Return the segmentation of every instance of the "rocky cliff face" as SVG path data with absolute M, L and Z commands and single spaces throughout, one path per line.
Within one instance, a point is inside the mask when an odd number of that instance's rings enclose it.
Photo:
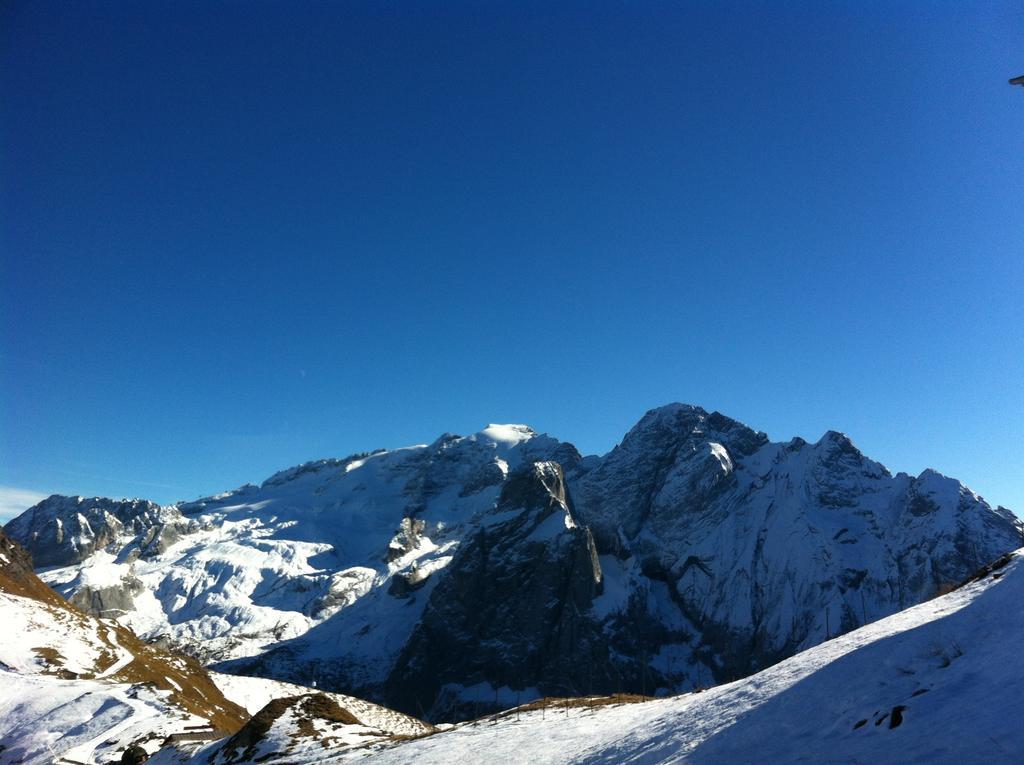
M 185 535 L 197 530 L 198 524 L 183 517 L 177 508 L 160 506 L 147 500 L 119 500 L 53 495 L 10 522 L 6 528 L 12 537 L 24 544 L 38 567 L 72 567 L 88 559 L 94 563 L 110 560 L 118 562 L 98 576 L 80 576 L 72 586 L 65 589 L 68 600 L 86 612 L 101 618 L 118 618 L 133 610 L 136 598 L 147 591 L 133 571 L 136 559 L 155 559 Z M 88 570 L 98 573 L 99 567 L 90 566 Z
M 553 462 L 536 462 L 508 476 L 495 508 L 482 515 L 475 531 L 464 540 L 440 583 L 434 588 L 421 617 L 385 683 L 385 696 L 406 708 L 411 705 L 434 719 L 466 718 L 489 708 L 493 698 L 474 699 L 465 690 L 476 686 L 553 688 L 566 678 L 584 675 L 589 657 L 602 646 L 590 610 L 592 601 L 601 591 L 601 571 L 592 535 L 578 524 L 569 507 L 560 464 Z
M 985 562 L 1021 543 L 1021 524 L 1008 510 L 992 508 L 960 483 L 929 470 L 918 477 L 895 475 L 860 453 L 845 435 L 829 431 L 814 445 L 799 439 L 781 445 L 719 414 L 683 405 L 673 405 L 649 412 L 597 467 L 570 482 L 583 522 L 591 524 L 608 559 L 604 567 L 607 577 L 633 580 L 636 568 L 650 581 L 663 582 L 675 607 L 691 626 L 695 637 L 687 646 L 701 661 L 669 668 L 667 660 L 651 669 L 667 687 L 741 677 L 813 644 L 919 602 L 962 579 Z M 706 666 L 711 678 L 693 676 Z
M 112 546 L 122 551 L 124 539 L 131 539 L 133 545 L 125 552 L 140 555 L 158 555 L 188 531 L 188 524 L 174 507 L 165 508 L 146 500 L 115 500 L 104 498 L 69 497 L 53 495 L 8 523 L 6 529 L 11 536 L 21 541 L 39 567 L 66 566 L 79 563 L 96 552 Z
M 740 677 L 836 634 L 927 599 L 998 555 L 1024 545 L 1022 525 L 1010 512 L 990 506 L 960 483 L 929 470 L 917 477 L 894 475 L 862 454 L 843 434 L 828 432 L 817 442 L 770 443 L 766 436 L 720 414 L 677 403 L 648 412 L 609 455 L 584 458 L 569 444 L 520 426 L 491 426 L 469 437 L 445 435 L 429 445 L 322 460 L 280 472 L 263 483 L 174 508 L 54 497 L 7 525 L 10 535 L 42 553 L 46 580 L 92 611 L 115 616 L 150 638 L 162 637 L 206 660 L 225 662 L 234 669 L 379 699 L 404 711 L 434 719 L 469 716 L 539 695 L 619 691 L 665 693 Z

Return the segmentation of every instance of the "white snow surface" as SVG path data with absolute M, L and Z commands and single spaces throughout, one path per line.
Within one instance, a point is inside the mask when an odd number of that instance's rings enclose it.
M 19 763 L 52 763 L 62 756 L 84 763 L 115 762 L 126 747 L 142 738 L 149 738 L 147 745 L 152 751 L 169 733 L 183 730 L 184 726 L 202 724 L 203 720 L 185 715 L 164 700 L 160 694 L 147 688 L 90 680 L 65 680 L 43 675 L 25 676 L 0 668 L 0 742 L 4 747 L 0 754 L 0 762 L 4 765 Z
M 467 528 L 494 506 L 508 469 L 546 456 L 561 443 L 521 425 L 492 425 L 468 437 L 443 436 L 433 444 L 309 463 L 276 473 L 258 487 L 250 485 L 205 499 L 162 509 L 165 514 L 178 514 L 193 529 L 162 553 L 142 557 L 132 553 L 135 537 L 127 535 L 74 565 L 37 571 L 42 579 L 67 597 L 86 590 L 136 583 L 131 608 L 113 615 L 146 640 L 164 636 L 209 661 L 255 656 L 269 647 L 301 635 L 331 617 L 329 634 L 317 636 L 316 645 L 329 654 L 343 647 L 353 663 L 363 665 L 365 682 L 376 682 L 407 639 L 432 588 L 431 576 L 449 564 Z M 399 600 L 387 594 L 393 576 L 407 573 L 426 581 L 413 600 Z M 424 523 L 416 538 L 403 548 L 398 536 L 401 520 L 411 515 Z M 371 635 L 362 631 L 368 620 L 375 625 Z
M 115 631 L 105 623 L 27 598 L 0 592 L 0 746 L 0 765 L 19 763 L 51 763 L 62 757 L 89 764 L 116 761 L 127 746 L 142 739 L 152 751 L 169 733 L 182 731 L 187 726 L 207 723 L 167 701 L 168 692 L 111 679 L 135 658 L 118 644 Z M 57 668 L 76 673 L 84 679 L 64 679 L 53 674 Z M 52 664 L 44 656 L 58 654 Z
M 211 678 L 226 698 L 244 708 L 251 714 L 256 714 L 272 700 L 317 692 L 317 689 L 269 679 L 234 675 L 210 671 Z M 350 712 L 366 726 L 393 735 L 419 735 L 431 731 L 432 727 L 416 719 L 387 708 L 344 694 L 324 693 Z
M 308 696 L 290 705 L 273 722 L 270 728 L 252 748 L 232 745 L 232 738 L 201 748 L 198 756 L 203 762 L 215 765 L 244 762 L 258 762 L 285 757 L 292 763 L 316 761 L 325 752 L 339 753 L 353 749 L 364 748 L 387 738 L 387 734 L 374 727 L 318 717 L 302 707 Z M 170 762 L 175 758 L 162 754 L 154 759 L 154 765 Z
M 21 596 L 0 592 L 0 613 L 2 617 L 2 639 L 0 643 L 0 660 L 5 668 L 25 674 L 44 673 L 50 666 L 40 651 L 54 651 L 60 655 L 60 665 L 69 672 L 90 678 L 100 678 L 112 675 L 132 660 L 132 655 L 118 646 L 115 639 L 111 645 L 113 632 L 100 622 L 81 617 L 73 612 L 49 606 Z

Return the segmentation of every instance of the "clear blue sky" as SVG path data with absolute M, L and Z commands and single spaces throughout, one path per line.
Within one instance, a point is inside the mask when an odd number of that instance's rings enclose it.
M 780 440 L 838 429 L 895 471 L 931 467 L 962 479 L 989 500 L 1024 513 L 1024 92 L 1006 80 L 1024 72 L 1024 10 L 1019 3 L 463 3 L 11 2 L 0 8 L 0 487 L 12 491 L 143 496 L 166 502 L 230 488 L 303 460 L 433 440 L 441 431 L 474 432 L 489 422 L 525 422 L 599 454 L 610 449 L 647 408 L 677 400 L 721 410 Z

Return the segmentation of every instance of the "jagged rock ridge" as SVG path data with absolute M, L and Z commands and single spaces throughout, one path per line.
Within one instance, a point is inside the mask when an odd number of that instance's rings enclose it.
M 817 442 L 778 443 L 723 415 L 676 403 L 648 412 L 605 457 L 582 457 L 572 445 L 520 426 L 491 426 L 468 438 L 446 434 L 428 446 L 360 454 L 341 460 L 323 460 L 283 471 L 262 484 L 171 508 L 149 508 L 124 520 L 103 501 L 51 498 L 8 525 L 11 534 L 31 547 L 74 527 L 71 515 L 115 517 L 106 536 L 89 520 L 92 537 L 63 537 L 61 567 L 43 572 L 48 582 L 97 610 L 109 604 L 92 602 L 105 585 L 128 595 L 119 618 L 150 638 L 162 637 L 209 661 L 220 660 L 232 668 L 373 698 L 429 719 L 462 717 L 545 694 L 623 691 L 666 693 L 742 676 L 846 630 L 926 599 L 995 557 L 1024 544 L 1021 524 L 1007 509 L 991 507 L 962 484 L 929 470 L 915 478 L 890 472 L 861 454 L 847 437 L 830 431 Z M 171 526 L 180 537 L 149 555 L 154 529 Z

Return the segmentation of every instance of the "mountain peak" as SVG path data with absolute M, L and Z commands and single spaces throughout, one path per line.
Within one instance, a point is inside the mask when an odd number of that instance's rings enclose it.
M 678 402 L 672 402 L 661 406 L 653 408 L 647 411 L 637 424 L 660 422 L 671 419 L 677 419 L 687 417 L 696 417 L 705 416 L 709 413 L 700 406 Z
M 938 495 L 946 497 L 948 501 L 953 502 L 963 492 L 968 492 L 971 496 L 978 497 L 975 493 L 966 487 L 960 480 L 945 475 L 931 468 L 925 468 L 916 479 L 916 488 L 919 493 L 933 496 Z
M 499 446 L 511 447 L 528 440 L 537 435 L 533 429 L 524 424 L 496 424 L 492 423 L 471 438 L 478 441 L 492 442 Z
M 740 422 L 715 411 L 710 413 L 701 407 L 677 402 L 649 410 L 625 436 L 621 445 L 642 448 L 658 443 L 669 446 L 693 439 L 715 441 L 740 454 L 749 454 L 768 442 L 766 434 L 752 429 Z
M 860 452 L 847 435 L 841 432 L 833 430 L 828 430 L 819 440 L 816 445 L 831 450 L 837 450 L 860 454 Z
M 852 443 L 850 439 L 846 434 L 839 431 L 831 430 L 827 430 L 819 440 L 819 443 L 825 442 L 826 443 L 830 442 L 841 443 Z

